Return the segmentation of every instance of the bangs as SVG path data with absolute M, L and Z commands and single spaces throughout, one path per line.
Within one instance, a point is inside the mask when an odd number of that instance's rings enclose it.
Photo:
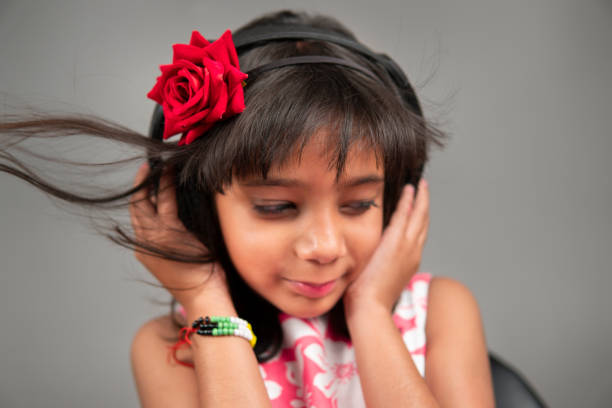
M 425 131 L 422 118 L 408 109 L 396 93 L 384 84 L 353 70 L 329 64 L 289 66 L 262 74 L 245 88 L 245 110 L 239 115 L 216 126 L 204 137 L 189 146 L 197 151 L 190 153 L 183 174 L 198 175 L 198 184 L 206 191 L 221 191 L 236 178 L 266 177 L 271 168 L 284 165 L 291 160 L 300 159 L 301 153 L 313 135 L 326 130 L 325 151 L 329 159 L 329 170 L 336 169 L 337 177 L 341 177 L 349 151 L 353 148 L 370 149 L 375 153 L 378 165 L 384 165 L 385 176 L 404 177 L 407 170 L 420 166 L 418 141 L 424 139 L 417 136 Z

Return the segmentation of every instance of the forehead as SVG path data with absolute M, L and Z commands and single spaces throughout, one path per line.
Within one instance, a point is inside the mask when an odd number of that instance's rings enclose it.
M 375 150 L 364 142 L 354 141 L 344 153 L 337 143 L 337 138 L 331 136 L 327 130 L 321 130 L 312 135 L 304 145 L 294 148 L 292 153 L 284 162 L 272 165 L 266 177 L 282 177 L 291 174 L 306 177 L 333 177 L 339 181 L 346 178 L 367 175 L 383 175 L 383 167 L 379 161 Z M 344 154 L 344 158 L 340 161 L 340 156 Z M 340 169 L 337 164 L 341 163 Z

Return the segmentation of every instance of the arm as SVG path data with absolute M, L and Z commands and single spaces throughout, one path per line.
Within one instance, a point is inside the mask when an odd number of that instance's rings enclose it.
M 411 187 L 406 188 L 376 250 L 360 275 L 349 287 L 344 298 L 346 319 L 353 343 L 362 387 L 367 406 L 371 408 L 393 406 L 414 407 L 461 406 L 493 406 L 492 390 L 485 344 L 478 309 L 470 293 L 462 286 L 450 280 L 435 279 L 430 286 L 428 320 L 426 329 L 427 341 L 426 379 L 422 378 L 416 368 L 399 332 L 393 322 L 391 313 L 395 300 L 418 268 L 428 229 L 429 192 L 426 183 L 421 182 L 416 200 Z
M 248 341 L 242 338 L 233 336 L 213 337 L 193 335 L 192 340 L 193 360 L 200 403 L 200 407 L 267 407 L 271 406 L 255 355 Z M 186 308 L 188 321 L 191 322 L 204 314 L 209 315 L 237 316 L 231 300 L 218 300 L 206 299 L 206 301 L 197 304 L 196 307 Z
M 429 291 L 428 314 L 426 330 L 427 348 L 425 380 L 420 376 L 404 343 L 387 310 L 373 305 L 363 308 L 349 323 L 364 392 L 370 407 L 405 406 L 494 407 L 494 402 L 489 365 L 481 320 L 477 304 L 468 289 L 459 283 L 447 278 L 433 278 Z M 373 328 L 371 322 L 376 322 Z
M 253 352 L 247 341 L 241 338 L 230 337 L 214 338 L 194 336 L 192 349 L 180 349 L 178 356 L 182 361 L 192 361 L 196 369 L 168 362 L 168 347 L 173 344 L 172 338 L 177 331 L 169 316 L 163 316 L 147 323 L 140 328 L 133 339 L 131 350 L 131 362 L 134 379 L 142 407 L 148 408 L 165 407 L 264 407 L 270 405 Z
M 155 321 L 141 328 L 134 339 L 132 347 L 132 361 L 134 376 L 142 405 L 147 408 L 172 406 L 191 407 L 268 407 L 270 403 L 253 350 L 246 340 L 236 337 L 213 337 L 193 335 L 190 355 L 196 370 L 170 363 L 167 359 L 167 342 L 162 339 L 176 336 L 176 329 Z M 217 315 L 236 316 L 223 271 L 220 267 L 216 266 L 176 262 L 140 251 L 135 254 L 137 258 L 185 308 L 188 323 L 203 315 Z M 141 190 L 135 193 L 131 202 L 130 210 L 134 232 L 139 240 L 165 246 L 171 250 L 184 251 L 189 248 L 201 252 L 206 251 L 199 242 L 186 231 L 178 219 L 172 178 L 166 175 L 162 179 L 156 206 L 152 204 L 146 191 Z M 139 171 L 135 182 L 136 186 L 146 178 L 149 168 L 145 165 Z
M 176 335 L 176 330 L 169 316 L 162 316 L 146 323 L 138 330 L 132 342 L 131 349 L 131 361 L 132 371 L 141 406 L 146 408 L 159 407 L 199 407 L 196 376 L 193 369 L 181 365 L 168 363 L 168 348 L 172 343 L 171 338 Z M 179 355 L 182 360 L 190 359 L 191 351 L 184 351 Z
M 355 311 L 347 322 L 355 350 L 356 360 L 365 400 L 368 407 L 437 407 L 438 403 L 425 381 L 420 375 L 404 342 L 387 309 L 375 304 L 365 305 L 361 309 Z

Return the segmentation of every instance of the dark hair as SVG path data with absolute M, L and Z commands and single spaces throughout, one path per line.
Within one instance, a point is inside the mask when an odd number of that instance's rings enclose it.
M 87 197 L 57 188 L 32 173 L 3 148 L 0 152 L 7 164 L 0 162 L 0 170 L 11 173 L 65 201 L 101 207 L 127 198 L 135 191 L 155 185 L 161 173 L 170 167 L 175 173 L 179 217 L 187 229 L 205 245 L 209 252 L 195 257 L 177 253 L 155 245 L 136 241 L 124 227 L 116 225 L 108 238 L 124 246 L 155 253 L 170 259 L 197 262 L 219 262 L 226 272 L 231 294 L 238 314 L 253 324 L 259 337 L 255 351 L 259 361 L 265 361 L 277 353 L 283 340 L 277 309 L 247 286 L 234 267 L 225 246 L 214 204 L 214 195 L 221 192 L 236 178 L 259 175 L 265 178 L 269 170 L 291 158 L 297 148 L 299 153 L 313 134 L 322 129 L 329 130 L 330 169 L 336 169 L 338 176 L 342 173 L 348 152 L 357 143 L 372 149 L 383 166 L 385 175 L 383 225 L 387 224 L 405 182 L 418 180 L 432 143 L 441 146 L 444 135 L 425 120 L 416 97 L 402 98 L 386 70 L 374 61 L 342 46 L 323 41 L 307 40 L 295 41 L 288 40 L 270 42 L 250 49 L 239 56 L 241 70 L 245 71 L 282 58 L 306 55 L 331 56 L 351 61 L 376 74 L 376 80 L 356 70 L 330 64 L 291 65 L 264 72 L 244 88 L 246 110 L 239 115 L 218 123 L 203 136 L 183 147 L 146 138 L 119 126 L 91 117 L 46 117 L 0 123 L 0 132 L 29 136 L 56 135 L 81 133 L 103 137 L 144 148 L 151 159 L 159 163 L 141 185 L 106 197 Z M 287 11 L 282 11 L 256 19 L 235 32 L 272 23 L 300 24 L 329 30 L 356 41 L 354 35 L 334 19 Z M 341 300 L 330 312 L 330 323 L 339 335 L 348 336 Z M 150 133 L 156 135 L 163 131 L 163 113 L 158 105 L 154 112 Z

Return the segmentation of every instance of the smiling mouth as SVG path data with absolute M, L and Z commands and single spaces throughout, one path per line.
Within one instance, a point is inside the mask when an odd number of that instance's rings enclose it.
M 322 283 L 315 283 L 285 279 L 291 289 L 298 294 L 306 297 L 313 298 L 320 298 L 325 296 L 331 292 L 335 287 L 340 278 L 330 281 Z

